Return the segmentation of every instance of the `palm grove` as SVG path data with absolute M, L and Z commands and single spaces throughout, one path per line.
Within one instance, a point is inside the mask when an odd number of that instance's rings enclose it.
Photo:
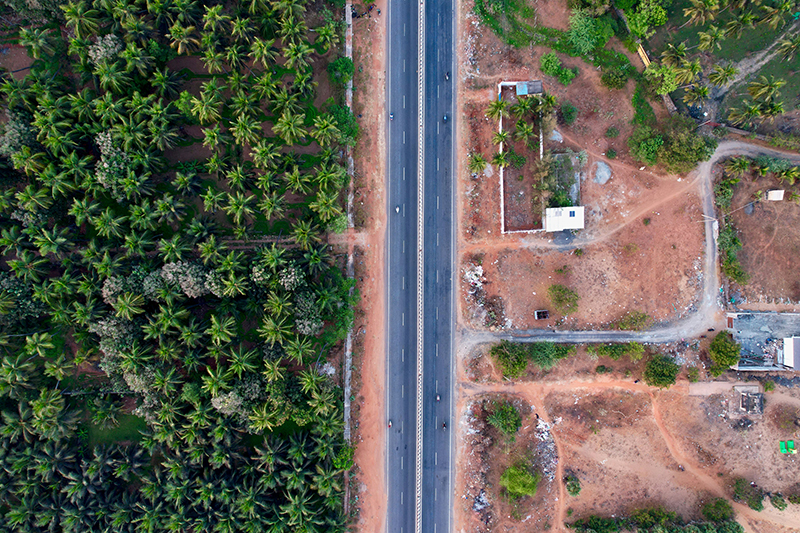
M 20 26 L 17 37 L 35 61 L 24 80 L 6 74 L 1 89 L 8 121 L 0 143 L 0 252 L 0 320 L 2 360 L 0 364 L 0 507 L 2 531 L 343 531 L 342 473 L 350 465 L 350 450 L 343 441 L 340 393 L 324 362 L 351 323 L 351 285 L 321 242 L 323 233 L 342 221 L 341 192 L 346 182 L 340 147 L 353 142 L 357 133 L 350 110 L 331 101 L 314 104 L 319 87 L 311 64 L 333 60 L 342 28 L 330 17 L 314 29 L 302 0 L 249 1 L 240 5 L 204 3 L 193 0 L 98 0 L 51 7 L 43 1 L 37 24 Z M 96 444 L 86 436 L 92 428 L 114 428 L 129 408 L 148 423 L 139 440 Z

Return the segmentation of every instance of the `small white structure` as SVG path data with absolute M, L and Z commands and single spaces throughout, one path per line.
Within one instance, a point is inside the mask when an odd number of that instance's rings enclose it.
M 578 207 L 548 208 L 545 211 L 544 224 L 544 230 L 547 232 L 555 232 L 565 230 L 584 229 L 584 206 L 576 206 Z
M 784 199 L 784 195 L 785 191 L 783 190 L 769 190 L 767 193 L 767 200 L 770 201 L 781 201 Z
M 791 337 L 783 338 L 783 350 L 781 355 L 779 352 L 779 359 L 778 363 L 788 368 L 793 369 L 795 368 L 795 361 L 800 362 L 800 337 L 796 337 Z M 782 354 L 782 360 L 780 359 Z

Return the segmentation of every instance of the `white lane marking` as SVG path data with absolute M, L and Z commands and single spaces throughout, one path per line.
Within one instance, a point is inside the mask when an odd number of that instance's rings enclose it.
M 439 134 L 439 126 L 440 126 L 437 120 L 437 134 Z
M 439 208 L 439 197 L 437 194 L 437 211 Z
M 401 505 L 403 505 L 404 497 L 404 492 L 401 491 L 401 496 L 400 501 Z
M 404 459 L 401 455 L 400 460 L 400 467 L 402 471 L 404 468 Z
M 406 95 L 403 95 L 403 109 L 407 108 L 406 107 Z
M 441 170 L 440 169 L 440 160 L 437 156 L 437 171 Z M 437 198 L 437 210 L 438 208 L 438 196 Z
M 435 452 L 435 465 L 438 465 L 438 452 Z M 401 463 L 402 461 L 402 456 L 401 458 Z
M 438 380 L 439 379 L 435 380 L 435 392 L 439 393 L 438 392 Z
M 404 182 L 406 178 L 406 169 L 407 168 L 403 167 L 402 172 L 402 178 Z
M 439 272 L 437 269 L 436 274 L 436 281 L 438 284 L 439 280 Z
M 403 29 L 403 34 L 405 37 L 406 33 L 406 25 L 404 22 Z
M 438 497 L 438 491 L 436 487 L 434 489 L 434 501 L 437 501 Z
M 435 345 L 435 356 L 438 357 L 438 350 L 439 346 L 437 342 Z
M 440 87 L 441 86 L 437 85 L 437 99 L 440 98 Z
M 401 349 L 401 362 L 404 362 L 404 349 Z
M 404 313 L 401 313 L 402 322 L 402 326 L 404 326 Z
M 402 247 L 402 252 L 404 255 L 405 251 L 405 240 L 403 240 Z
M 404 385 L 405 384 L 401 385 L 401 398 L 404 398 Z
M 405 290 L 405 278 L 403 275 L 402 280 L 402 290 Z
M 439 245 L 439 234 L 437 231 L 436 244 L 438 248 Z
M 439 317 L 439 309 L 440 308 L 436 307 L 436 317 L 437 321 Z
M 403 144 L 406 144 L 406 132 L 404 129 L 403 134 Z
M 406 70 L 406 61 L 404 58 L 403 63 L 403 71 L 405 74 Z

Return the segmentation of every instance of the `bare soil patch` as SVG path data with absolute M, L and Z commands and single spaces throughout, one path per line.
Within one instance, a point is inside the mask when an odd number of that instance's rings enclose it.
M 744 303 L 794 303 L 794 309 L 800 310 L 800 271 L 797 267 L 796 259 L 800 253 L 800 206 L 788 200 L 789 195 L 795 188 L 780 183 L 773 176 L 757 177 L 744 177 L 736 187 L 731 206 L 731 219 L 738 232 L 743 245 L 738 257 L 743 267 L 750 276 L 750 282 L 740 290 Z M 776 202 L 764 201 L 754 201 L 756 192 L 762 190 L 765 196 L 770 189 L 786 189 L 785 200 Z M 744 207 L 753 201 L 752 210 Z

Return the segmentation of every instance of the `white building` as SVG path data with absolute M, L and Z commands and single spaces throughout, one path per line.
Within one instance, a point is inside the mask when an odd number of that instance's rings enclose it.
M 545 232 L 556 232 L 564 230 L 584 229 L 584 206 L 576 206 L 578 207 L 548 208 L 545 210 L 544 225 Z
M 800 362 L 800 337 L 796 337 L 791 337 L 783 338 L 783 349 L 782 354 L 779 354 L 779 359 L 778 363 L 790 369 L 795 369 L 795 361 Z M 780 359 L 781 355 L 783 359 Z

